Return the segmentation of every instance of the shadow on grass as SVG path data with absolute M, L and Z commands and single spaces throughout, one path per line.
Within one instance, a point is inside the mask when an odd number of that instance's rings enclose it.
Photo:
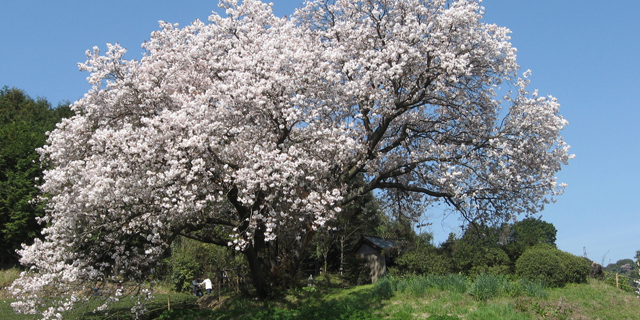
M 283 320 L 306 319 L 347 319 L 356 320 L 381 319 L 386 316 L 382 311 L 384 296 L 380 295 L 376 287 L 369 286 L 364 288 L 360 287 L 353 290 L 330 290 L 315 292 L 298 291 L 286 298 L 274 301 L 259 302 L 251 299 L 226 299 L 220 307 L 214 310 L 174 310 L 162 314 L 159 319 L 197 320 L 206 319 L 230 320 L 234 319 Z
M 99 300 L 94 300 L 82 304 L 65 316 L 73 319 L 100 320 L 122 320 L 135 319 L 135 315 L 131 313 L 131 308 L 136 304 L 137 298 L 133 297 L 125 297 L 118 302 L 111 304 L 107 311 L 92 311 L 103 302 Z M 153 319 L 157 319 L 170 308 L 180 310 L 197 310 L 197 298 L 189 295 L 181 294 L 155 294 L 153 299 L 145 303 L 146 312 L 138 318 L 142 320 Z

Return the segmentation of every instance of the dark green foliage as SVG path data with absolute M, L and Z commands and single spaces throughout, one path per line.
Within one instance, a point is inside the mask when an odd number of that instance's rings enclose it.
M 466 275 L 473 276 L 482 274 L 505 275 L 512 275 L 515 271 L 515 262 L 526 249 L 537 244 L 546 244 L 555 248 L 556 228 L 551 224 L 535 218 L 528 218 L 513 224 L 485 225 L 472 223 L 467 226 L 462 237 L 458 238 L 454 234 L 450 234 L 449 238 L 437 248 L 438 252 L 449 258 L 452 263 L 450 267 L 450 272 L 461 272 Z
M 472 225 L 466 231 L 461 239 L 448 239 L 454 243 L 450 244 L 446 244 L 452 249 L 451 255 L 454 262 L 454 271 L 463 273 L 471 276 L 485 273 L 497 275 L 511 273 L 512 263 L 508 256 L 500 244 L 501 229 L 495 227 L 476 225 Z
M 452 271 L 452 260 L 440 250 L 430 243 L 430 235 L 426 234 L 418 238 L 414 245 L 402 250 L 395 259 L 395 263 L 394 272 L 401 274 L 428 274 L 445 275 Z
M 324 293 L 316 292 L 306 295 L 296 302 L 288 302 L 286 306 L 273 301 L 267 301 L 259 305 L 253 301 L 249 302 L 242 299 L 229 299 L 228 303 L 233 306 L 232 310 L 208 310 L 208 313 L 190 312 L 174 317 L 166 317 L 161 319 L 262 319 L 266 320 L 279 319 L 321 320 L 328 319 L 359 320 L 389 319 L 388 315 L 379 312 L 383 307 L 381 291 L 374 286 L 373 288 L 349 290 L 348 294 L 342 294 L 328 298 Z M 398 319 L 395 315 L 392 319 Z
M 383 212 L 378 201 L 372 192 L 366 194 L 356 198 L 343 207 L 341 213 L 336 219 L 329 222 L 330 229 L 325 229 L 316 231 L 309 249 L 308 256 L 315 264 L 314 269 L 326 271 L 338 272 L 343 271 L 349 272 L 353 271 L 358 272 L 349 265 L 348 257 L 361 237 L 361 235 L 380 235 L 378 228 L 382 225 L 387 225 L 389 219 Z M 361 176 L 355 183 L 356 187 L 360 186 L 364 183 Z M 356 278 L 360 275 L 350 275 L 350 278 Z M 309 270 L 301 270 L 305 273 Z
M 472 275 L 484 274 L 501 275 L 505 275 L 510 273 L 511 266 L 510 265 L 510 260 L 507 254 L 500 247 L 488 247 L 484 248 L 477 248 L 472 256 L 476 259 L 469 263 L 470 268 L 468 269 L 467 274 Z
M 0 90 L 0 265 L 12 265 L 17 263 L 17 256 L 15 250 L 19 248 L 21 243 L 31 243 L 33 238 L 38 237 L 42 226 L 38 225 L 35 218 L 44 215 L 43 206 L 31 202 L 39 193 L 37 185 L 42 177 L 42 170 L 36 148 L 43 146 L 46 140 L 46 132 L 54 129 L 57 122 L 66 117 L 70 117 L 72 113 L 68 106 L 62 105 L 52 110 L 50 103 L 43 99 L 34 100 L 20 90 L 5 87 Z
M 381 299 L 389 299 L 393 296 L 393 292 L 392 281 L 386 277 L 375 283 L 374 286 L 373 294 Z
M 534 218 L 528 218 L 510 225 L 503 226 L 508 236 L 507 240 L 504 246 L 504 250 L 507 252 L 514 263 L 527 248 L 539 244 L 547 244 L 555 247 L 555 244 L 557 231 L 553 224 Z
M 221 247 L 217 245 L 204 243 L 185 238 L 177 238 L 172 245 L 172 253 L 170 258 L 166 260 L 168 275 L 174 288 L 178 292 L 191 292 L 191 281 L 198 277 L 202 279 L 208 277 L 213 281 L 217 275 L 218 269 L 246 269 L 244 260 L 242 256 L 238 255 L 228 247 Z M 229 276 L 235 276 L 235 272 L 228 272 Z
M 566 277 L 567 283 L 583 283 L 587 282 L 587 278 L 589 274 L 590 268 L 592 261 L 584 257 L 576 256 L 562 251 L 565 256 L 564 260 L 566 269 Z
M 360 285 L 364 284 L 371 283 L 371 269 L 367 265 L 367 260 L 359 257 L 355 255 L 350 255 L 346 257 L 345 265 L 348 272 L 345 273 L 344 277 L 350 284 L 355 285 Z
M 518 276 L 535 281 L 540 281 L 551 287 L 561 287 L 568 283 L 582 283 L 586 281 L 589 272 L 590 262 L 586 259 L 561 251 L 550 245 L 546 244 L 541 244 L 528 248 L 520 257 L 516 263 L 516 272 Z

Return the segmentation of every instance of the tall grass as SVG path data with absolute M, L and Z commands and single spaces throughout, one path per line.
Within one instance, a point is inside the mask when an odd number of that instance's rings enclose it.
M 538 282 L 533 282 L 525 279 L 521 279 L 516 281 L 511 281 L 504 276 L 496 275 L 481 274 L 473 280 L 459 274 L 450 274 L 448 275 L 425 275 L 406 277 L 400 277 L 388 276 L 383 278 L 374 285 L 373 293 L 377 295 L 382 299 L 388 299 L 396 293 L 408 295 L 414 297 L 421 297 L 433 291 L 447 291 L 459 294 L 468 294 L 477 300 L 484 301 L 499 296 L 513 297 L 524 296 L 544 298 L 546 295 L 546 289 L 544 285 Z
M 13 281 L 19 277 L 21 271 L 17 268 L 8 269 L 0 270 L 0 299 L 5 299 L 11 297 L 10 293 L 5 289 L 11 285 Z
M 527 279 L 522 279 L 517 282 L 527 296 L 531 297 L 542 298 L 546 298 L 548 294 L 547 295 L 546 287 L 543 283 L 531 281 Z
M 497 296 L 501 291 L 504 292 L 511 291 L 511 286 L 504 276 L 491 275 L 487 274 L 480 274 L 475 280 L 471 286 L 469 294 L 479 301 L 486 301 Z
M 391 277 L 385 277 L 380 282 L 386 281 L 390 283 L 389 285 L 393 291 L 418 297 L 423 295 L 431 290 L 438 290 L 442 291 L 447 290 L 458 293 L 462 293 L 466 292 L 468 285 L 468 280 L 463 276 L 458 274 L 443 275 L 424 275 L 405 278 Z

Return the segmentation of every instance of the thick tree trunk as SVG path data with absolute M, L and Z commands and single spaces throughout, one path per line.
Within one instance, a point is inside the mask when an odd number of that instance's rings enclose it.
M 252 244 L 247 246 L 243 252 L 249 266 L 254 287 L 256 291 L 258 298 L 263 299 L 268 298 L 270 292 L 268 283 L 257 252 Z

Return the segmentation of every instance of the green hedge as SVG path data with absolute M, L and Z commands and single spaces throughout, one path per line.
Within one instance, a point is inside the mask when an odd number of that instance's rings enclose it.
M 516 262 L 516 274 L 520 277 L 542 282 L 551 287 L 561 287 L 568 283 L 585 283 L 589 273 L 590 261 L 587 259 L 573 255 L 569 253 L 561 251 L 550 245 L 545 244 L 541 244 L 529 248 L 521 255 Z

